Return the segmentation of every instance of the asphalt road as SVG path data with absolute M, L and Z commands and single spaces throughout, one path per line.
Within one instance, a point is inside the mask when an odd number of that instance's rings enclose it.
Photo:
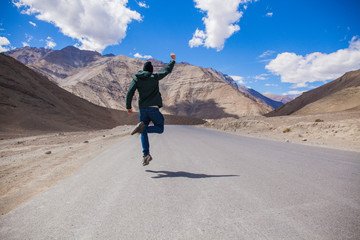
M 7 214 L 0 217 L 0 239 L 258 239 L 360 239 L 360 157 L 359 153 L 262 140 L 238 136 L 217 131 L 187 126 L 167 126 L 163 135 L 149 135 L 153 160 L 147 168 L 142 166 L 140 138 L 133 136 L 123 140 L 92 160 L 75 174 Z

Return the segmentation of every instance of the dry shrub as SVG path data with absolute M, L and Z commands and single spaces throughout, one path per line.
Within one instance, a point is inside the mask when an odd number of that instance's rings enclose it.
M 283 133 L 286 133 L 291 131 L 291 129 L 289 128 L 285 128 L 287 129 L 283 130 Z

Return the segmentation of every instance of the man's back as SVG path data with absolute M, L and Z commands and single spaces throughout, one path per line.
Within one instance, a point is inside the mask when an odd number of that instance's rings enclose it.
M 159 89 L 159 81 L 171 72 L 174 66 L 175 62 L 173 59 L 165 68 L 162 72 L 158 73 L 153 73 L 146 71 L 140 71 L 136 73 L 134 78 L 130 85 L 127 95 L 126 100 L 126 108 L 131 110 L 131 101 L 136 89 L 138 90 L 139 94 L 139 109 L 144 108 L 152 106 L 158 106 L 159 108 L 163 107 L 161 95 Z

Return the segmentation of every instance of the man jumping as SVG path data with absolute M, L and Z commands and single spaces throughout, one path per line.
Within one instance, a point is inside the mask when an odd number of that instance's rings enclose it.
M 137 133 L 141 133 L 141 140 L 143 151 L 143 166 L 147 166 L 152 159 L 150 152 L 148 133 L 156 133 L 161 134 L 164 130 L 164 118 L 159 110 L 162 106 L 162 100 L 159 88 L 159 81 L 169 74 L 174 67 L 176 56 L 172 52 L 171 57 L 172 59 L 162 72 L 158 73 L 153 73 L 153 66 L 149 61 L 144 64 L 143 70 L 136 73 L 130 85 L 126 98 L 126 106 L 128 114 L 132 114 L 132 109 L 131 104 L 135 91 L 138 90 L 139 94 L 140 121 L 131 132 L 131 136 Z M 149 126 L 149 122 L 153 122 L 154 126 Z

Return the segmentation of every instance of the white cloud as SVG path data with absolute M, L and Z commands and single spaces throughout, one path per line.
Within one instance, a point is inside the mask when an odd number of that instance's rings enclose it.
M 253 78 L 257 80 L 265 80 L 268 78 L 266 77 L 270 75 L 268 74 L 259 74 L 261 75 L 257 75 L 254 77 Z
M 265 86 L 270 87 L 275 87 L 280 85 L 277 84 L 265 84 Z
M 265 15 L 268 17 L 272 17 L 273 16 L 273 12 L 270 12 Z
M 138 53 L 134 54 L 134 57 L 144 59 L 149 59 L 153 57 L 150 55 L 142 55 Z
M 244 80 L 243 82 L 244 78 L 245 77 L 240 76 L 230 76 L 231 78 L 239 84 L 245 84 Z
M 57 45 L 56 44 L 52 38 L 51 37 L 47 37 L 46 42 L 46 47 L 44 48 L 53 48 Z
M 13 0 L 13 3 L 19 8 L 23 8 L 22 14 L 36 15 L 36 18 L 53 24 L 60 29 L 63 34 L 72 38 L 77 39 L 80 43 L 79 48 L 84 49 L 93 50 L 101 52 L 109 45 L 115 45 L 121 42 L 126 36 L 127 27 L 132 20 L 136 20 L 141 21 L 141 16 L 138 12 L 133 11 L 126 7 L 128 0 L 71 0 L 73 1 L 63 0 L 52 1 L 44 0 Z
M 292 83 L 294 88 L 307 86 L 308 83 L 319 81 L 324 81 L 336 79 L 348 71 L 360 69 L 360 39 L 357 37 L 353 37 L 349 43 L 349 47 L 329 54 L 317 52 L 311 53 L 304 56 L 298 55 L 294 53 L 286 52 L 277 55 L 277 57 L 270 62 L 265 68 L 275 75 L 281 76 L 281 82 Z
M 30 21 L 29 20 L 29 24 L 30 24 L 35 27 L 37 26 L 34 22 Z
M 189 45 L 192 49 L 192 47 L 197 47 L 203 45 L 205 40 L 206 40 L 206 35 L 202 30 L 196 29 L 195 34 L 194 32 L 193 38 L 189 41 Z
M 26 33 L 25 34 L 26 42 L 22 42 L 22 46 L 25 47 L 29 47 L 30 46 L 30 42 L 33 38 L 33 36 Z
M 144 1 L 142 2 L 137 2 L 137 4 L 141 7 L 145 8 L 149 8 L 149 6 L 145 4 L 147 3 Z
M 33 36 L 26 33 L 25 32 L 25 37 L 27 40 L 27 42 L 30 42 L 33 38 Z
M 272 50 L 268 50 L 266 51 L 259 56 L 259 58 L 264 58 L 271 55 L 275 53 L 276 52 Z
M 0 52 L 5 52 L 10 50 L 10 41 L 5 37 L 0 37 Z
M 257 62 L 263 63 L 267 63 L 271 61 L 273 59 L 262 59 L 264 60 L 260 60 Z
M 300 95 L 305 91 L 299 91 L 293 90 L 295 91 L 291 91 L 281 94 L 285 96 L 286 95 Z
M 202 45 L 208 48 L 216 48 L 218 52 L 224 48 L 225 40 L 232 36 L 236 32 L 240 30 L 238 23 L 244 12 L 238 11 L 239 4 L 245 4 L 252 1 L 250 0 L 211 0 L 213 1 L 205 0 L 193 0 L 196 4 L 195 7 L 201 9 L 202 12 L 206 13 L 206 16 L 202 19 L 205 25 L 205 31 L 196 29 L 192 39 L 188 42 L 190 47 L 197 47 Z

